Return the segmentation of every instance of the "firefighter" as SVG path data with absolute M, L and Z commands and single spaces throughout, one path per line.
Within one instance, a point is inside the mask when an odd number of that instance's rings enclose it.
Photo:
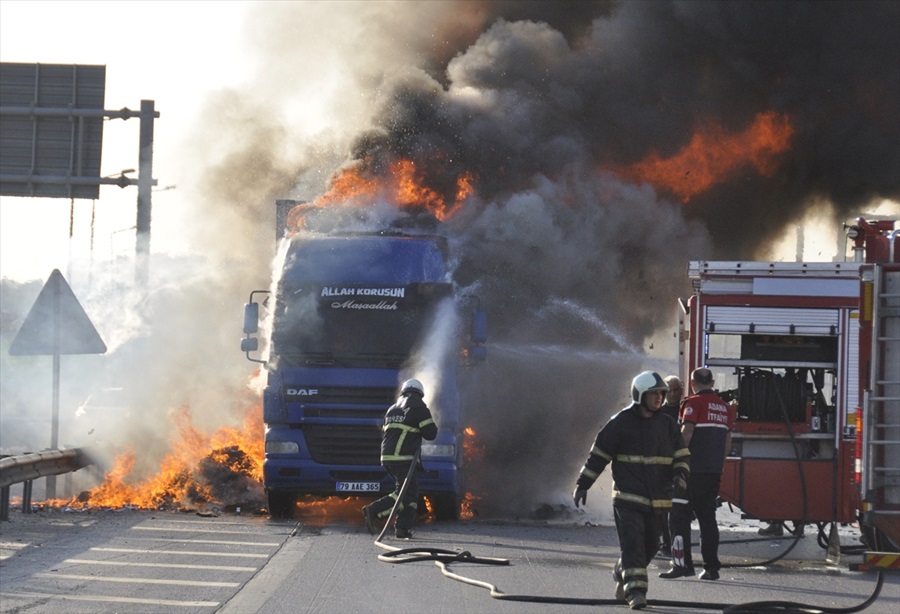
M 668 387 L 657 372 L 644 371 L 632 379 L 631 391 L 633 402 L 613 416 L 600 430 L 578 479 L 573 495 L 576 507 L 586 503 L 586 493 L 608 464 L 612 463 L 614 515 L 620 549 L 620 557 L 613 572 L 616 588 L 616 599 L 623 600 L 633 609 L 643 609 L 647 604 L 646 597 L 648 582 L 647 566 L 658 551 L 661 528 L 666 512 L 671 508 L 673 492 L 683 494 L 690 471 L 689 454 L 676 423 L 659 412 Z
M 411 538 L 418 508 L 418 488 L 416 471 L 410 472 L 411 464 L 417 461 L 422 440 L 435 440 L 438 430 L 428 407 L 424 401 L 424 387 L 418 379 L 408 379 L 402 386 L 398 400 L 387 410 L 384 419 L 381 453 L 381 462 L 395 481 L 395 488 L 393 492 L 363 507 L 363 515 L 367 529 L 374 535 L 379 533 L 378 521 L 388 517 L 400 494 L 404 482 L 409 475 L 409 483 L 399 504 L 395 525 L 395 537 L 405 539 Z
M 693 370 L 691 377 L 691 389 L 694 394 L 685 399 L 681 407 L 680 419 L 682 436 L 691 453 L 691 470 L 686 497 L 675 497 L 671 514 L 672 564 L 670 569 L 659 574 L 661 578 L 672 579 L 695 575 L 691 551 L 691 520 L 696 516 L 699 526 L 704 570 L 698 577 L 704 580 L 718 580 L 720 565 L 718 554 L 719 534 L 716 517 L 717 500 L 724 462 L 730 450 L 731 432 L 735 418 L 733 409 L 720 398 L 714 389 L 713 373 L 705 367 Z
M 679 417 L 679 412 L 684 390 L 682 381 L 675 375 L 670 375 L 663 378 L 668 387 L 664 404 L 660 409 L 660 413 L 667 415 L 677 422 Z M 671 557 L 671 538 L 669 526 L 669 517 L 668 513 L 662 527 L 662 533 L 660 550 L 660 554 L 667 558 Z

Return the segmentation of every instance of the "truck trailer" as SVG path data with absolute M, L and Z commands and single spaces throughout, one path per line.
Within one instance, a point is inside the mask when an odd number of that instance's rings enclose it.
M 266 437 L 263 480 L 271 516 L 289 516 L 301 495 L 381 496 L 394 489 L 394 483 L 379 461 L 383 416 L 398 394 L 398 386 L 408 377 L 417 377 L 426 385 L 426 399 L 440 431 L 436 440 L 422 444 L 419 489 L 437 519 L 457 518 L 465 491 L 463 442 L 465 425 L 461 379 L 471 367 L 485 359 L 486 319 L 473 296 L 461 296 L 451 280 L 446 239 L 435 234 L 418 235 L 392 230 L 358 233 L 339 232 L 319 233 L 302 230 L 285 239 L 280 276 L 271 290 L 253 290 L 245 307 L 242 348 L 249 360 L 263 364 L 267 374 L 262 403 Z M 263 358 L 258 358 L 260 334 L 266 338 Z
M 679 300 L 680 373 L 686 382 L 693 369 L 704 366 L 713 370 L 720 395 L 735 406 L 737 417 L 720 487 L 720 499 L 741 509 L 745 517 L 768 521 L 793 521 L 794 525 L 859 522 L 870 548 L 895 549 L 900 545 L 900 263 L 898 236 L 894 221 L 867 221 L 861 218 L 846 229 L 854 247 L 853 261 L 821 262 L 691 261 L 687 270 L 694 292 L 687 301 Z

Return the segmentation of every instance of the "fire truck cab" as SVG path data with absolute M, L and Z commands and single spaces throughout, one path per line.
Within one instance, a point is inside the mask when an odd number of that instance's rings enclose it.
M 882 305 L 875 322 L 880 326 L 900 322 L 897 294 L 898 273 L 895 222 L 856 222 L 849 234 L 857 250 L 854 262 L 818 262 L 691 261 L 688 272 L 694 292 L 687 301 L 680 301 L 679 331 L 681 374 L 686 382 L 692 370 L 703 365 L 713 370 L 719 395 L 735 406 L 737 417 L 721 483 L 720 497 L 740 508 L 746 517 L 764 520 L 790 520 L 797 524 L 856 521 L 864 492 L 859 483 L 864 442 L 869 440 L 869 469 L 881 467 L 871 481 L 881 485 L 878 507 L 887 514 L 880 518 L 885 527 L 896 526 L 900 513 L 900 333 L 895 327 L 891 337 L 871 332 L 872 304 Z M 875 296 L 860 275 L 882 279 Z M 866 416 L 876 414 L 864 404 L 877 402 L 878 419 L 863 428 Z M 881 379 L 873 385 L 873 355 Z

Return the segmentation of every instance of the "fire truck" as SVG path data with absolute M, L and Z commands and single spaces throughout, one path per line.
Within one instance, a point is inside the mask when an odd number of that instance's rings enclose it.
M 745 517 L 771 521 L 793 521 L 795 526 L 810 523 L 859 523 L 870 548 L 896 551 L 900 541 L 900 263 L 900 242 L 894 221 L 867 221 L 861 218 L 845 228 L 854 250 L 852 260 L 833 262 L 691 261 L 688 272 L 693 292 L 687 301 L 679 300 L 679 338 L 680 372 L 686 382 L 692 369 L 705 366 L 714 371 L 718 393 L 734 407 L 737 417 L 720 487 L 720 499 L 741 509 Z

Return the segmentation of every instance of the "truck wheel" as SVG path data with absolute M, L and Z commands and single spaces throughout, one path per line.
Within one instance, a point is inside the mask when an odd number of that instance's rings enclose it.
M 457 520 L 459 516 L 459 505 L 457 497 L 455 493 L 441 493 L 434 496 L 433 502 L 435 519 L 439 521 L 452 520 Z
M 292 516 L 296 503 L 296 497 L 292 494 L 279 491 L 271 491 L 267 492 L 268 500 L 269 515 L 274 518 L 288 518 Z

